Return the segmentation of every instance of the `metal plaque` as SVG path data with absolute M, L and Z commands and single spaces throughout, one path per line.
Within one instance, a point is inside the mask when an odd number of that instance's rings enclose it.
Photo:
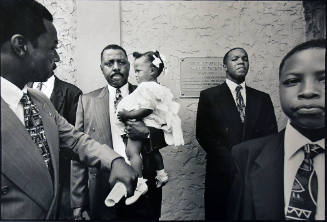
M 183 97 L 197 98 L 200 94 L 200 91 L 220 84 L 225 80 L 226 76 L 223 67 L 223 57 L 189 57 L 181 59 L 180 67 L 181 71 L 181 82 L 180 80 L 181 86 L 181 92 L 180 96 Z

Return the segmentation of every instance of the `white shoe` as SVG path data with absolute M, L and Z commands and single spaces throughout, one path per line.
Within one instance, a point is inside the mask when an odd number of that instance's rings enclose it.
M 134 192 L 134 195 L 126 199 L 125 203 L 126 205 L 130 205 L 134 203 L 143 195 L 148 191 L 148 187 L 146 183 L 144 183 L 148 180 L 142 178 L 141 180 L 139 177 L 138 181 L 137 186 Z
M 156 187 L 159 188 L 165 185 L 168 181 L 168 174 L 165 172 L 164 172 L 160 174 L 157 174 L 156 179 L 155 177 L 156 181 Z

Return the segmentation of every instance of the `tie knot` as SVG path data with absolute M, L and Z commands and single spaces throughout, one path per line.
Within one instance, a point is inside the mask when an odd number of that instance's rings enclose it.
M 304 145 L 303 149 L 305 153 L 305 155 L 309 156 L 312 159 L 316 156 L 321 153 L 323 153 L 326 151 L 323 148 L 316 144 L 311 144 L 307 143 L 309 144 Z
M 240 92 L 243 87 L 240 85 L 238 85 L 235 90 L 237 91 L 235 92 Z
M 39 82 L 36 87 L 37 87 L 37 89 L 41 91 L 42 89 L 43 83 L 41 82 Z
M 30 98 L 28 94 L 27 93 L 23 93 L 23 95 L 21 99 L 20 100 L 21 103 L 24 104 L 25 104 L 30 101 Z

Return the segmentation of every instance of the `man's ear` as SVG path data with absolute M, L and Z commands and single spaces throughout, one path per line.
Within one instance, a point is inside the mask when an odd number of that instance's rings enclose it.
M 26 55 L 28 49 L 27 44 L 26 38 L 22 35 L 20 34 L 16 34 L 11 37 L 11 42 L 10 40 L 12 50 L 19 56 L 22 57 Z
M 225 72 L 227 71 L 227 67 L 226 64 L 223 64 L 223 68 Z

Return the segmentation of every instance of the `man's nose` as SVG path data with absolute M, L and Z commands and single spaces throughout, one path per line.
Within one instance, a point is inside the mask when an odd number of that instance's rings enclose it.
M 114 70 L 120 70 L 120 66 L 119 66 L 118 62 L 114 62 L 113 67 Z
M 320 97 L 319 84 L 320 83 L 316 83 L 313 79 L 306 79 L 301 86 L 299 94 L 298 93 L 299 98 L 307 99 L 318 98 Z

